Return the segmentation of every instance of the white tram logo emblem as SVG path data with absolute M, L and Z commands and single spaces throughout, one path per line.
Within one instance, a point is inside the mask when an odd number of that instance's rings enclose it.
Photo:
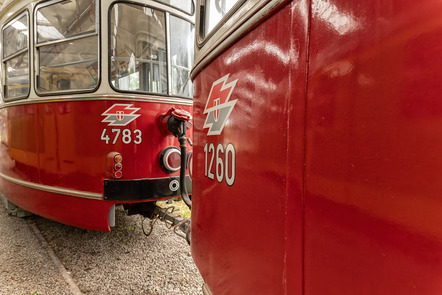
M 140 116 L 140 114 L 135 114 L 141 108 L 132 108 L 133 104 L 115 104 L 100 115 L 107 117 L 102 120 L 102 122 L 110 123 L 107 126 L 125 126 Z
M 238 100 L 229 100 L 237 81 L 237 80 L 227 83 L 229 77 L 229 73 L 227 75 L 214 82 L 212 85 L 204 111 L 207 116 L 203 128 L 209 128 L 207 135 L 220 135 L 237 101 Z

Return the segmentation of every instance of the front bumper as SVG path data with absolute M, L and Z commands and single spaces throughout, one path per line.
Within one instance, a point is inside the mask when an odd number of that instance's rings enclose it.
M 104 179 L 104 192 L 103 194 L 104 200 L 111 201 L 146 201 L 156 199 L 175 197 L 180 196 L 181 192 L 179 182 L 179 177 L 169 177 L 165 178 L 146 179 L 128 180 L 116 180 Z M 191 193 L 191 180 L 189 176 L 186 176 L 186 187 L 189 194 Z

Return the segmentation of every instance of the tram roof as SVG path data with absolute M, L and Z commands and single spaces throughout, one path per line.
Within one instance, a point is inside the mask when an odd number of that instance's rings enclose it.
M 7 4 L 9 4 L 15 0 L 0 0 L 0 11 L 1 11 L 9 5 Z
M 3 18 L 7 10 L 17 11 L 24 7 L 30 3 L 38 1 L 39 0 L 0 0 L 0 18 Z

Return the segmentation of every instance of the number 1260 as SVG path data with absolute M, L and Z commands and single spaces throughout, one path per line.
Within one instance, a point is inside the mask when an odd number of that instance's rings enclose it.
M 218 143 L 215 150 L 214 142 L 210 144 L 206 142 L 204 146 L 205 162 L 205 176 L 210 179 L 214 180 L 216 175 L 217 182 L 221 183 L 225 179 L 227 185 L 231 186 L 234 184 L 236 175 L 236 153 L 234 145 L 232 143 L 228 143 L 225 149 L 222 143 Z

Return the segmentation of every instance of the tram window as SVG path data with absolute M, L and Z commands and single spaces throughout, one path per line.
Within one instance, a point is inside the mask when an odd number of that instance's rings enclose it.
M 172 16 L 170 18 L 170 49 L 172 73 L 172 79 L 171 86 L 172 84 L 171 94 L 181 96 L 192 97 L 193 93 L 193 87 L 190 78 L 190 71 L 193 64 L 193 54 L 194 32 L 194 26 L 188 22 L 176 17 Z
M 156 0 L 163 3 L 177 8 L 191 15 L 195 14 L 194 13 L 194 4 L 192 0 Z
M 40 92 L 75 90 L 89 89 L 93 88 L 97 85 L 98 77 L 98 69 L 97 65 L 98 55 L 98 46 L 96 36 L 45 46 L 39 47 L 39 82 L 38 88 Z
M 117 3 L 112 6 L 110 14 L 110 25 L 109 29 L 110 35 L 110 83 L 116 90 L 134 92 L 151 93 L 182 96 L 191 98 L 193 94 L 193 89 L 190 79 L 190 71 L 193 61 L 193 49 L 194 25 L 189 22 L 156 9 L 139 5 L 126 3 Z M 167 23 L 170 29 L 166 35 Z M 167 47 L 167 40 L 171 41 Z
M 28 15 L 26 14 L 14 20 L 6 26 L 3 32 L 4 57 L 8 57 L 17 52 L 27 49 L 28 45 Z
M 244 1 L 238 0 L 205 0 L 204 10 L 204 37 L 208 35 L 221 21 L 236 4 Z
M 37 22 L 37 43 L 42 43 L 48 41 L 54 41 L 89 33 L 96 31 L 96 17 L 95 0 L 77 0 L 75 1 L 64 1 L 38 9 L 36 16 Z
M 30 81 L 29 68 L 28 39 L 29 35 L 28 14 L 24 13 L 13 20 L 4 27 L 3 32 L 3 64 L 5 69 L 4 96 L 7 99 L 11 99 L 25 97 L 29 94 L 29 79 Z
M 120 3 L 113 5 L 111 11 L 110 30 L 111 54 L 110 58 L 111 70 L 111 83 L 116 89 L 124 91 L 143 92 L 163 94 L 168 94 L 168 88 L 167 57 L 166 48 L 166 28 L 165 13 L 154 9 L 137 5 Z
M 36 29 L 37 35 L 36 46 L 38 66 L 37 73 L 37 91 L 42 94 L 61 91 L 93 90 L 98 85 L 99 79 L 98 55 L 99 49 L 98 40 L 97 17 L 95 0 L 79 0 L 75 1 L 62 1 L 54 4 L 46 5 L 36 10 Z

